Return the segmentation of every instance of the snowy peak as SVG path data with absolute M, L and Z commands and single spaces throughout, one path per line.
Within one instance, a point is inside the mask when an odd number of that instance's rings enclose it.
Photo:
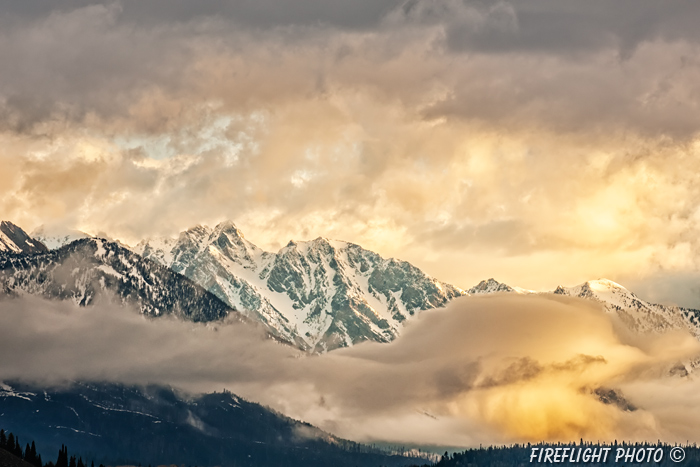
M 41 242 L 30 237 L 24 230 L 12 223 L 7 221 L 2 221 L 0 224 L 0 252 L 35 254 L 42 253 L 48 251 L 47 247 Z
M 278 252 L 271 264 L 261 273 L 261 278 L 266 279 L 268 288 L 291 299 L 292 314 L 286 315 L 307 342 L 318 352 L 351 345 L 366 340 L 385 342 L 393 340 L 401 331 L 403 325 L 423 310 L 444 306 L 448 301 L 464 292 L 448 284 L 444 284 L 428 276 L 410 263 L 394 259 L 384 259 L 377 254 L 354 244 L 320 237 L 309 242 L 292 242 Z
M 598 279 L 600 280 L 588 281 L 587 283 L 590 288 L 594 290 L 602 291 L 604 290 L 621 289 L 629 292 L 625 287 L 613 281 L 606 279 Z
M 213 232 L 208 226 L 197 225 L 181 233 L 178 239 L 178 243 L 185 243 L 200 248 Z
M 500 283 L 492 278 L 487 279 L 489 280 L 483 280 L 478 284 L 467 291 L 467 293 L 472 294 L 485 294 L 503 292 L 515 292 L 515 289 L 503 283 Z
M 242 232 L 230 221 L 224 221 L 212 229 L 208 226 L 198 225 L 181 232 L 177 239 L 164 237 L 147 239 L 141 242 L 132 249 L 136 253 L 167 266 L 180 273 L 186 274 L 185 270 L 189 267 L 198 255 L 204 254 L 205 250 L 210 250 L 209 254 L 228 260 L 236 262 L 246 267 L 254 269 L 260 260 L 266 253 L 262 250 L 244 238 Z
M 236 226 L 232 221 L 227 220 L 220 223 L 214 228 L 213 233 L 216 234 L 225 234 L 232 238 L 238 238 L 242 239 L 244 238 L 242 233 Z
M 467 291 L 468 294 L 472 295 L 498 293 L 508 293 L 527 294 L 536 293 L 535 291 L 521 288 L 519 287 L 513 287 L 503 283 L 501 283 L 492 278 L 487 280 L 483 280 L 478 284 Z
M 662 332 L 672 329 L 680 329 L 687 330 L 700 339 L 700 311 L 672 306 L 667 306 L 646 302 L 620 284 L 608 279 L 591 280 L 572 287 L 559 286 L 551 293 L 595 301 L 600 303 L 607 312 L 616 316 L 632 331 L 644 333 L 649 332 Z M 537 292 L 510 286 L 491 279 L 482 282 L 468 290 L 468 294 L 486 294 L 503 292 L 512 293 L 535 293 Z
M 254 268 L 261 257 L 265 252 L 244 238 L 240 230 L 230 221 L 219 223 L 208 237 L 207 243 L 217 248 L 224 256 L 233 261 L 238 262 L 249 268 Z
M 47 227 L 43 225 L 31 232 L 31 238 L 39 241 L 45 245 L 48 249 L 52 250 L 57 249 L 74 241 L 85 238 L 91 238 L 91 236 L 84 232 L 71 229 L 64 229 L 53 227 Z
M 700 311 L 673 306 L 654 304 L 641 299 L 623 286 L 613 281 L 605 279 L 589 281 L 573 287 L 564 287 L 560 286 L 552 293 L 593 300 L 601 303 L 606 311 L 617 316 L 629 329 L 638 332 L 662 332 L 672 329 L 678 329 L 689 330 L 695 337 L 700 337 Z
M 325 351 L 367 340 L 386 342 L 393 340 L 401 331 L 403 325 L 420 311 L 445 305 L 452 298 L 466 294 L 462 290 L 429 277 L 417 268 L 403 261 L 382 258 L 377 254 L 350 243 L 320 237 L 309 241 L 291 241 L 276 253 L 265 252 L 246 239 L 234 223 L 226 221 L 213 228 L 198 226 L 184 232 L 176 239 L 149 240 L 138 245 L 134 250 L 188 277 L 252 319 L 260 322 L 273 334 L 306 350 Z
M 590 298 L 608 302 L 618 302 L 620 297 L 624 297 L 630 300 L 634 300 L 638 299 L 635 295 L 623 286 L 613 281 L 606 279 L 597 279 L 599 280 L 588 281 L 573 287 L 567 287 L 558 286 L 554 293 L 556 294 L 565 295 L 583 298 Z

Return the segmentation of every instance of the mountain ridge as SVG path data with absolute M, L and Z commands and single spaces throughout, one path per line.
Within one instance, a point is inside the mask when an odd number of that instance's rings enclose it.
M 202 322 L 220 320 L 230 315 L 234 310 L 192 281 L 156 263 L 149 261 L 118 245 L 103 239 L 89 238 L 77 240 L 59 249 L 33 255 L 0 254 L 0 295 L 13 297 L 24 294 L 30 294 L 52 299 L 69 300 L 81 306 L 91 305 L 100 300 L 116 298 L 124 305 L 132 306 L 145 315 L 153 317 L 168 315 L 173 315 L 189 321 Z
M 35 254 L 47 252 L 48 248 L 41 242 L 31 237 L 18 226 L 8 221 L 0 221 L 0 252 L 23 254 Z
M 320 237 L 309 241 L 291 241 L 276 253 L 266 252 L 247 240 L 233 222 L 225 221 L 212 228 L 199 225 L 182 232 L 177 239 L 167 238 L 147 239 L 136 245 L 133 251 L 169 267 L 195 281 L 227 303 L 264 324 L 272 333 L 295 343 L 302 349 L 322 352 L 368 340 L 387 343 L 397 337 L 404 323 L 421 311 L 443 306 L 453 298 L 467 294 L 463 290 L 432 278 L 405 261 L 384 258 L 355 244 Z
M 572 287 L 557 286 L 556 290 L 549 292 L 537 292 L 516 288 L 490 278 L 471 289 L 484 290 L 476 293 L 549 293 L 586 299 L 601 303 L 605 311 L 618 317 L 629 330 L 642 333 L 651 332 L 663 332 L 676 329 L 686 330 L 700 340 L 700 310 L 676 306 L 656 304 L 643 300 L 623 286 L 609 279 L 603 279 L 591 280 Z

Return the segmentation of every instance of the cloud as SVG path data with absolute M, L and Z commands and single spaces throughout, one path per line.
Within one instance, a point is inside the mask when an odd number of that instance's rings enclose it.
M 233 219 L 253 242 L 272 250 L 291 240 L 322 236 L 347 240 L 415 263 L 433 275 L 466 288 L 489 275 L 532 289 L 552 289 L 560 282 L 571 284 L 598 277 L 643 279 L 659 270 L 683 274 L 697 270 L 698 184 L 694 174 L 698 151 L 697 114 L 700 65 L 695 5 L 675 0 L 660 8 L 652 1 L 582 2 L 569 0 L 356 2 L 303 0 L 292 7 L 284 1 L 116 2 L 63 1 L 57 4 L 34 1 L 1 3 L 0 64 L 0 112 L 0 216 L 31 230 L 41 224 L 56 224 L 93 233 L 101 231 L 131 243 L 152 235 L 173 235 L 193 225 Z
M 459 298 L 446 309 L 425 312 L 392 344 L 365 344 L 319 356 L 305 356 L 293 349 L 262 338 L 262 334 L 242 324 L 195 325 L 166 319 L 148 320 L 135 313 L 106 306 L 85 308 L 30 298 L 0 301 L 0 351 L 11 357 L 0 360 L 0 379 L 20 378 L 55 384 L 70 379 L 117 381 L 136 384 L 167 383 L 194 391 L 219 390 L 223 387 L 337 434 L 359 440 L 459 446 L 528 440 L 601 439 L 694 439 L 699 419 L 686 413 L 697 385 L 694 378 L 671 378 L 669 368 L 700 353 L 700 345 L 689 335 L 629 336 L 603 311 L 587 301 L 556 296 L 501 296 Z M 615 388 L 638 410 L 629 411 L 601 402 L 594 390 Z

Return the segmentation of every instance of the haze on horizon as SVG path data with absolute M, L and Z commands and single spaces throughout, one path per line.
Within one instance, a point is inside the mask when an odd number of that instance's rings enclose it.
M 43 224 L 107 233 L 130 243 L 155 235 L 172 235 L 195 224 L 232 219 L 252 242 L 272 251 L 288 242 L 322 236 L 354 242 L 385 255 L 406 259 L 441 280 L 466 288 L 487 277 L 525 288 L 547 290 L 602 277 L 614 279 L 648 300 L 700 307 L 699 238 L 700 84 L 700 4 L 678 0 L 660 3 L 649 0 L 523 0 L 516 2 L 480 0 L 338 0 L 184 1 L 0 0 L 0 215 L 29 230 Z

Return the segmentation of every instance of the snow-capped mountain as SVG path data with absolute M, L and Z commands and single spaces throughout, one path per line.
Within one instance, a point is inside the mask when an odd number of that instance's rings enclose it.
M 691 331 L 696 337 L 700 338 L 700 311 L 681 307 L 655 304 L 643 300 L 621 285 L 606 279 L 602 279 L 586 282 L 576 286 L 567 288 L 559 286 L 553 293 L 589 299 L 601 302 L 607 311 L 618 316 L 623 323 L 630 329 L 637 332 L 661 332 L 673 329 L 686 329 Z
M 693 335 L 700 339 L 700 310 L 651 303 L 643 300 L 621 285 L 610 280 L 604 279 L 589 281 L 573 287 L 558 287 L 551 293 L 593 300 L 601 303 L 606 311 L 617 316 L 630 330 L 641 333 L 652 332 L 662 332 L 673 329 L 689 330 Z M 489 279 L 468 290 L 469 294 L 479 294 L 503 292 L 508 293 L 538 293 L 533 291 L 514 287 Z
M 21 228 L 10 222 L 3 220 L 0 224 L 0 252 L 35 254 L 45 252 L 49 249 L 39 241 L 33 239 L 24 232 Z
M 247 240 L 232 222 L 224 222 L 213 228 L 198 226 L 181 233 L 178 239 L 153 239 L 142 242 L 133 249 L 136 253 L 165 265 L 193 280 L 254 320 L 262 322 L 272 333 L 307 350 L 326 351 L 367 340 L 386 342 L 393 340 L 400 332 L 403 325 L 420 311 L 443 306 L 453 298 L 466 294 L 462 290 L 431 278 L 407 262 L 384 258 L 355 244 L 321 238 L 303 242 L 291 242 L 277 253 L 265 252 Z
M 84 232 L 78 230 L 53 228 L 42 225 L 33 231 L 30 234 L 33 239 L 42 242 L 49 250 L 54 250 L 80 239 L 87 238 L 91 238 L 92 236 Z
M 519 288 L 521 287 L 512 287 L 504 283 L 500 283 L 491 277 L 489 280 L 483 280 L 478 284 L 467 291 L 467 293 L 471 295 L 497 293 L 506 292 L 510 292 L 522 294 L 529 293 L 536 293 L 535 291 Z
M 32 255 L 0 254 L 0 296 L 35 295 L 50 299 L 69 300 L 83 306 L 92 304 L 100 300 L 116 300 L 122 304 L 131 306 L 150 316 L 172 315 L 194 322 L 220 320 L 234 311 L 215 296 L 190 280 L 158 264 L 143 258 L 127 249 L 103 239 L 81 239 L 59 249 Z

